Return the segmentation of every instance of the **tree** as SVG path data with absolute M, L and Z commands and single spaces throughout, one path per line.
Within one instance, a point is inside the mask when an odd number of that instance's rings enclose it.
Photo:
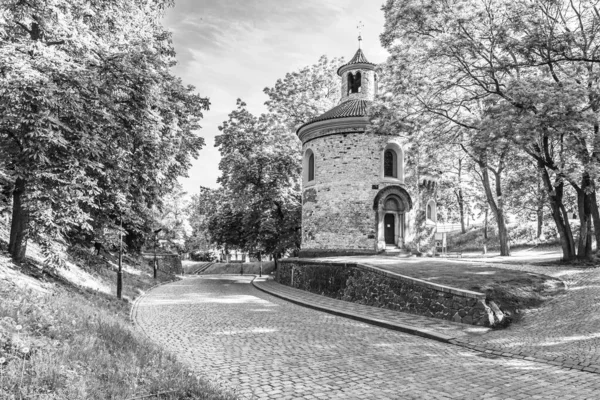
M 323 55 L 316 64 L 302 68 L 296 72 L 289 73 L 282 79 L 278 79 L 272 88 L 266 87 L 263 91 L 270 99 L 265 103 L 270 113 L 291 130 L 295 130 L 298 126 L 336 106 L 341 96 L 339 85 L 339 78 L 336 70 L 345 63 L 343 58 L 334 58 L 330 60 Z
M 200 187 L 200 192 L 192 196 L 188 206 L 187 212 L 188 218 L 191 228 L 191 235 L 187 236 L 186 246 L 190 252 L 200 251 L 207 252 L 210 250 L 211 242 L 209 227 L 210 217 L 215 214 L 218 203 L 217 198 L 218 194 L 218 190 L 204 187 Z
M 57 236 L 72 230 L 92 230 L 92 224 L 117 224 L 121 221 L 132 229 L 142 226 L 148 210 L 187 168 L 203 144 L 203 140 L 194 134 L 203 110 L 208 109 L 208 100 L 195 95 L 192 87 L 185 87 L 168 71 L 174 64 L 174 50 L 169 35 L 158 22 L 165 8 L 173 3 L 167 0 L 114 1 L 10 0 L 0 4 L 0 114 L 0 158 L 4 159 L 12 181 L 13 209 L 9 249 L 16 262 L 24 259 L 28 234 Z
M 237 106 L 220 128 L 221 134 L 215 138 L 215 145 L 219 147 L 222 157 L 219 166 L 222 173 L 218 180 L 223 187 L 223 215 L 229 219 L 229 224 L 222 224 L 225 228 L 234 230 L 237 234 L 229 234 L 228 238 L 238 246 L 250 252 L 261 254 L 273 254 L 275 259 L 289 250 L 298 249 L 300 244 L 300 216 L 301 198 L 299 178 L 301 166 L 299 144 L 286 127 L 270 115 L 253 116 L 246 108 L 246 104 L 238 99 Z
M 596 221 L 595 181 L 597 177 L 598 133 L 596 119 L 597 79 L 595 71 L 598 23 L 594 8 L 596 2 L 574 1 L 490 1 L 468 0 L 449 3 L 438 0 L 418 1 L 389 0 L 384 7 L 386 18 L 386 28 L 381 41 L 392 53 L 389 71 L 406 74 L 411 82 L 404 84 L 413 100 L 412 115 L 417 111 L 451 125 L 458 134 L 471 136 L 478 147 L 491 150 L 508 146 L 526 153 L 534 165 L 540 170 L 563 247 L 563 257 L 569 261 L 577 254 L 562 198 L 566 181 L 579 192 L 580 236 L 578 257 L 589 258 L 591 247 L 589 232 L 592 217 Z M 481 160 L 489 172 L 487 154 Z
M 295 136 L 295 127 L 325 112 L 337 104 L 341 95 L 338 82 L 337 69 L 343 63 L 342 59 L 329 59 L 323 55 L 316 64 L 302 68 L 276 81 L 273 87 L 263 89 L 269 98 L 266 104 L 270 112 L 257 117 L 248 111 L 241 99 L 220 128 L 221 134 L 216 139 L 222 158 L 220 164 L 221 175 L 218 181 L 222 185 L 221 189 L 209 192 L 204 190 L 195 199 L 196 205 L 192 223 L 197 233 L 207 228 L 211 242 L 225 248 L 236 247 L 258 255 L 271 254 L 276 259 L 286 253 L 297 251 L 300 247 L 301 215 L 301 191 L 300 187 L 301 159 L 300 143 Z

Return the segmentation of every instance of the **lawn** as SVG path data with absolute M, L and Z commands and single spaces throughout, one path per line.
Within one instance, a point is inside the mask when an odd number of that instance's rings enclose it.
M 494 301 L 505 311 L 510 312 L 513 316 L 513 321 L 519 319 L 521 310 L 538 307 L 541 303 L 556 295 L 563 293 L 565 289 L 563 283 L 559 280 L 548 276 L 522 271 L 492 267 L 481 263 L 456 260 L 445 260 L 426 258 L 400 260 L 380 257 L 376 259 L 360 261 L 393 272 L 443 285 L 485 293 L 489 299 Z

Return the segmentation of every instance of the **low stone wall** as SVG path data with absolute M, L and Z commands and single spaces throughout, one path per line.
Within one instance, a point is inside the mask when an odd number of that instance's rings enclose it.
M 247 263 L 215 263 L 201 273 L 202 275 L 219 274 L 255 274 L 257 275 L 261 273 L 261 269 L 260 262 L 251 262 Z M 262 275 L 270 275 L 275 269 L 275 263 L 272 261 L 264 261 L 262 264 Z
M 485 294 L 440 285 L 418 279 L 397 274 L 368 265 L 349 263 L 339 263 L 308 260 L 289 259 L 281 261 L 276 278 L 279 283 L 341 300 L 406 312 L 468 324 L 486 326 L 494 326 L 503 322 L 504 314 L 493 302 L 487 301 Z
M 299 251 L 299 258 L 306 258 L 327 257 L 350 256 L 369 255 L 373 255 L 379 253 L 375 250 L 371 250 L 343 249 L 330 250 L 332 249 L 303 249 Z
M 180 275 L 184 273 L 184 272 L 180 256 L 177 254 L 168 254 L 162 253 L 156 255 L 158 263 L 158 270 L 166 273 L 176 275 Z M 142 256 L 151 267 L 153 267 L 154 253 L 143 253 Z

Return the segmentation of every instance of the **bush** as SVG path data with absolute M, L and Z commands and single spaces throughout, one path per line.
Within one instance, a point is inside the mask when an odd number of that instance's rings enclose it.
M 209 251 L 204 252 L 200 251 L 189 254 L 192 261 L 201 262 L 213 262 L 218 258 Z

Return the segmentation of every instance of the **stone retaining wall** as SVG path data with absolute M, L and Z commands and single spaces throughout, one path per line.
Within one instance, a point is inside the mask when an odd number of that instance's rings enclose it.
M 349 263 L 341 263 L 289 259 L 282 260 L 277 272 L 276 280 L 280 283 L 289 286 L 334 298 L 366 305 L 379 307 L 480 326 L 494 326 L 504 321 L 504 313 L 492 302 L 486 300 L 485 294 L 436 284 L 418 279 L 397 274 L 368 265 Z
M 184 273 L 180 256 L 177 254 L 166 254 L 157 254 L 158 270 L 167 273 L 175 275 L 179 275 Z M 141 255 L 152 268 L 153 265 L 154 255 L 150 253 L 145 253 Z

